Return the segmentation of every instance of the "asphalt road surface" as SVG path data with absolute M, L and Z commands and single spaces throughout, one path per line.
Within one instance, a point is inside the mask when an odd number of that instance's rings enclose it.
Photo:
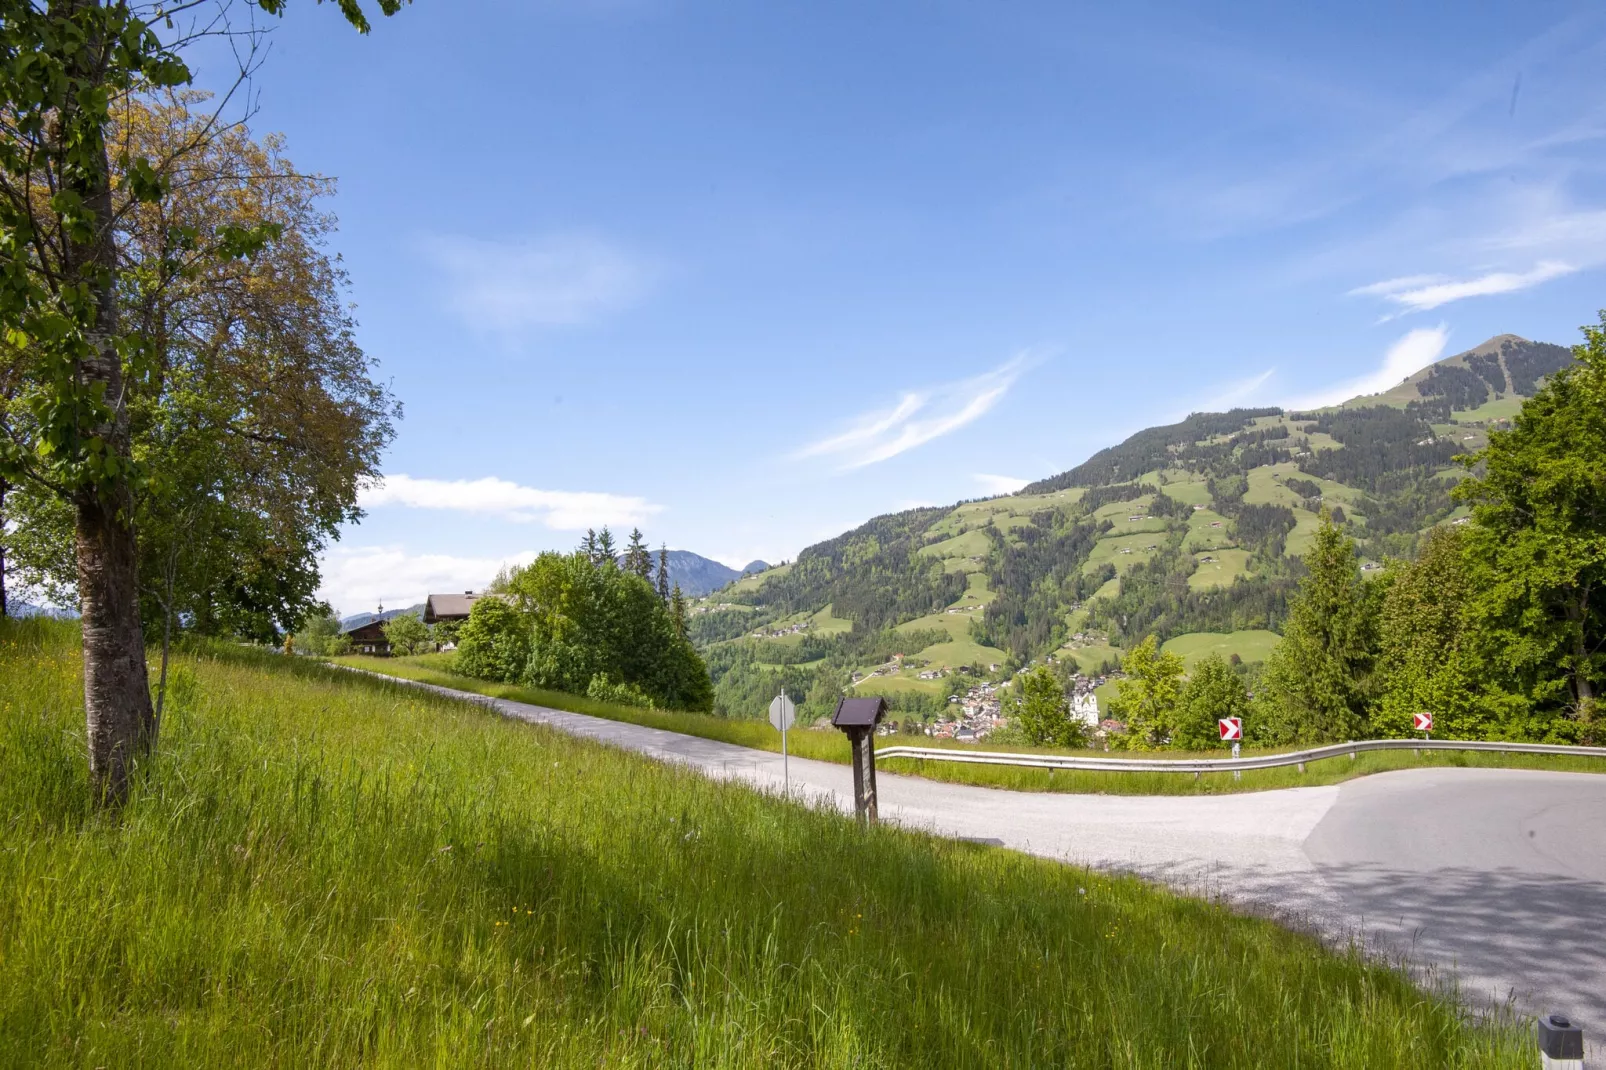
M 1022 793 L 879 773 L 879 809 L 882 820 L 1097 868 L 1137 873 L 1187 893 L 1223 897 L 1237 906 L 1404 963 L 1426 984 L 1455 984 L 1464 998 L 1477 1004 L 1508 1003 L 1527 1013 L 1565 1012 L 1586 1029 L 1593 1063 L 1606 1046 L 1606 775 L 1510 770 L 1430 769 L 1378 774 L 1339 785 L 1216 796 L 1118 796 Z M 504 700 L 430 688 L 457 698 L 472 698 L 504 714 L 770 790 L 783 790 L 780 754 Z M 846 765 L 792 758 L 789 790 L 812 803 L 852 812 L 851 771 Z

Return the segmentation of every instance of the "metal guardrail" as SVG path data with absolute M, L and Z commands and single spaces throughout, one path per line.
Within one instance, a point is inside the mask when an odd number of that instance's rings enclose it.
M 1171 760 L 1131 758 L 1111 758 L 895 746 L 877 752 L 877 759 L 896 758 L 1055 769 L 1192 773 L 1241 771 L 1283 767 L 1371 751 L 1390 750 L 1449 750 L 1564 755 L 1606 758 L 1606 748 L 1529 743 L 1414 739 L 1356 741 L 1287 753 L 1236 758 Z

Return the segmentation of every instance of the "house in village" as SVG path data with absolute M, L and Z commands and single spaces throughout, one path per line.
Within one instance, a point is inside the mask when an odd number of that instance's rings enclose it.
M 350 629 L 344 633 L 350 640 L 352 653 L 387 656 L 390 652 L 390 643 L 383 630 L 386 619 L 375 618 L 366 623 Z
M 422 620 L 426 624 L 431 625 L 444 621 L 462 621 L 467 619 L 474 603 L 482 597 L 483 593 L 465 591 L 460 594 L 455 593 L 443 594 L 432 594 L 427 597 Z

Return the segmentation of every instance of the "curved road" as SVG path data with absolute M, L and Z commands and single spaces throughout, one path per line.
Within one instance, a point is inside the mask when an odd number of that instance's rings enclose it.
M 1596 1056 L 1606 1035 L 1606 775 L 1515 770 L 1427 769 L 1374 775 L 1339 785 L 1217 796 L 1118 796 L 1022 793 L 879 773 L 880 816 L 908 827 L 998 845 L 1080 865 L 1137 873 L 1187 893 L 1218 897 L 1339 943 L 1360 942 L 1371 952 L 1404 961 L 1426 983 L 1453 982 L 1474 1003 L 1505 1003 L 1530 1013 L 1565 1012 L 1583 1026 Z M 587 716 L 430 687 L 453 698 L 474 700 L 507 715 L 778 792 L 783 785 L 779 754 Z M 815 804 L 852 812 L 851 771 L 847 766 L 792 758 L 791 792 Z

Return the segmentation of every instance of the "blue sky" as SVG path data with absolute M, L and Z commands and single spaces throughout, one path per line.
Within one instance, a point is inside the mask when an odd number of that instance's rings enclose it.
M 1423 364 L 1506 331 L 1567 344 L 1606 301 L 1606 80 L 1606 18 L 1597 6 L 1558 3 L 1317 5 L 680 3 L 669 0 L 420 0 L 364 39 L 345 31 L 331 8 L 302 1 L 275 28 L 253 127 L 283 132 L 298 166 L 339 178 L 337 249 L 350 272 L 362 340 L 407 408 L 366 517 L 325 554 L 325 595 L 346 613 L 485 583 L 500 563 L 575 544 L 585 526 L 606 524 L 726 561 L 779 560 L 885 510 L 985 496 L 1067 468 L 1132 431 L 1198 410 L 1241 404 L 1310 404 L 1387 386 Z

